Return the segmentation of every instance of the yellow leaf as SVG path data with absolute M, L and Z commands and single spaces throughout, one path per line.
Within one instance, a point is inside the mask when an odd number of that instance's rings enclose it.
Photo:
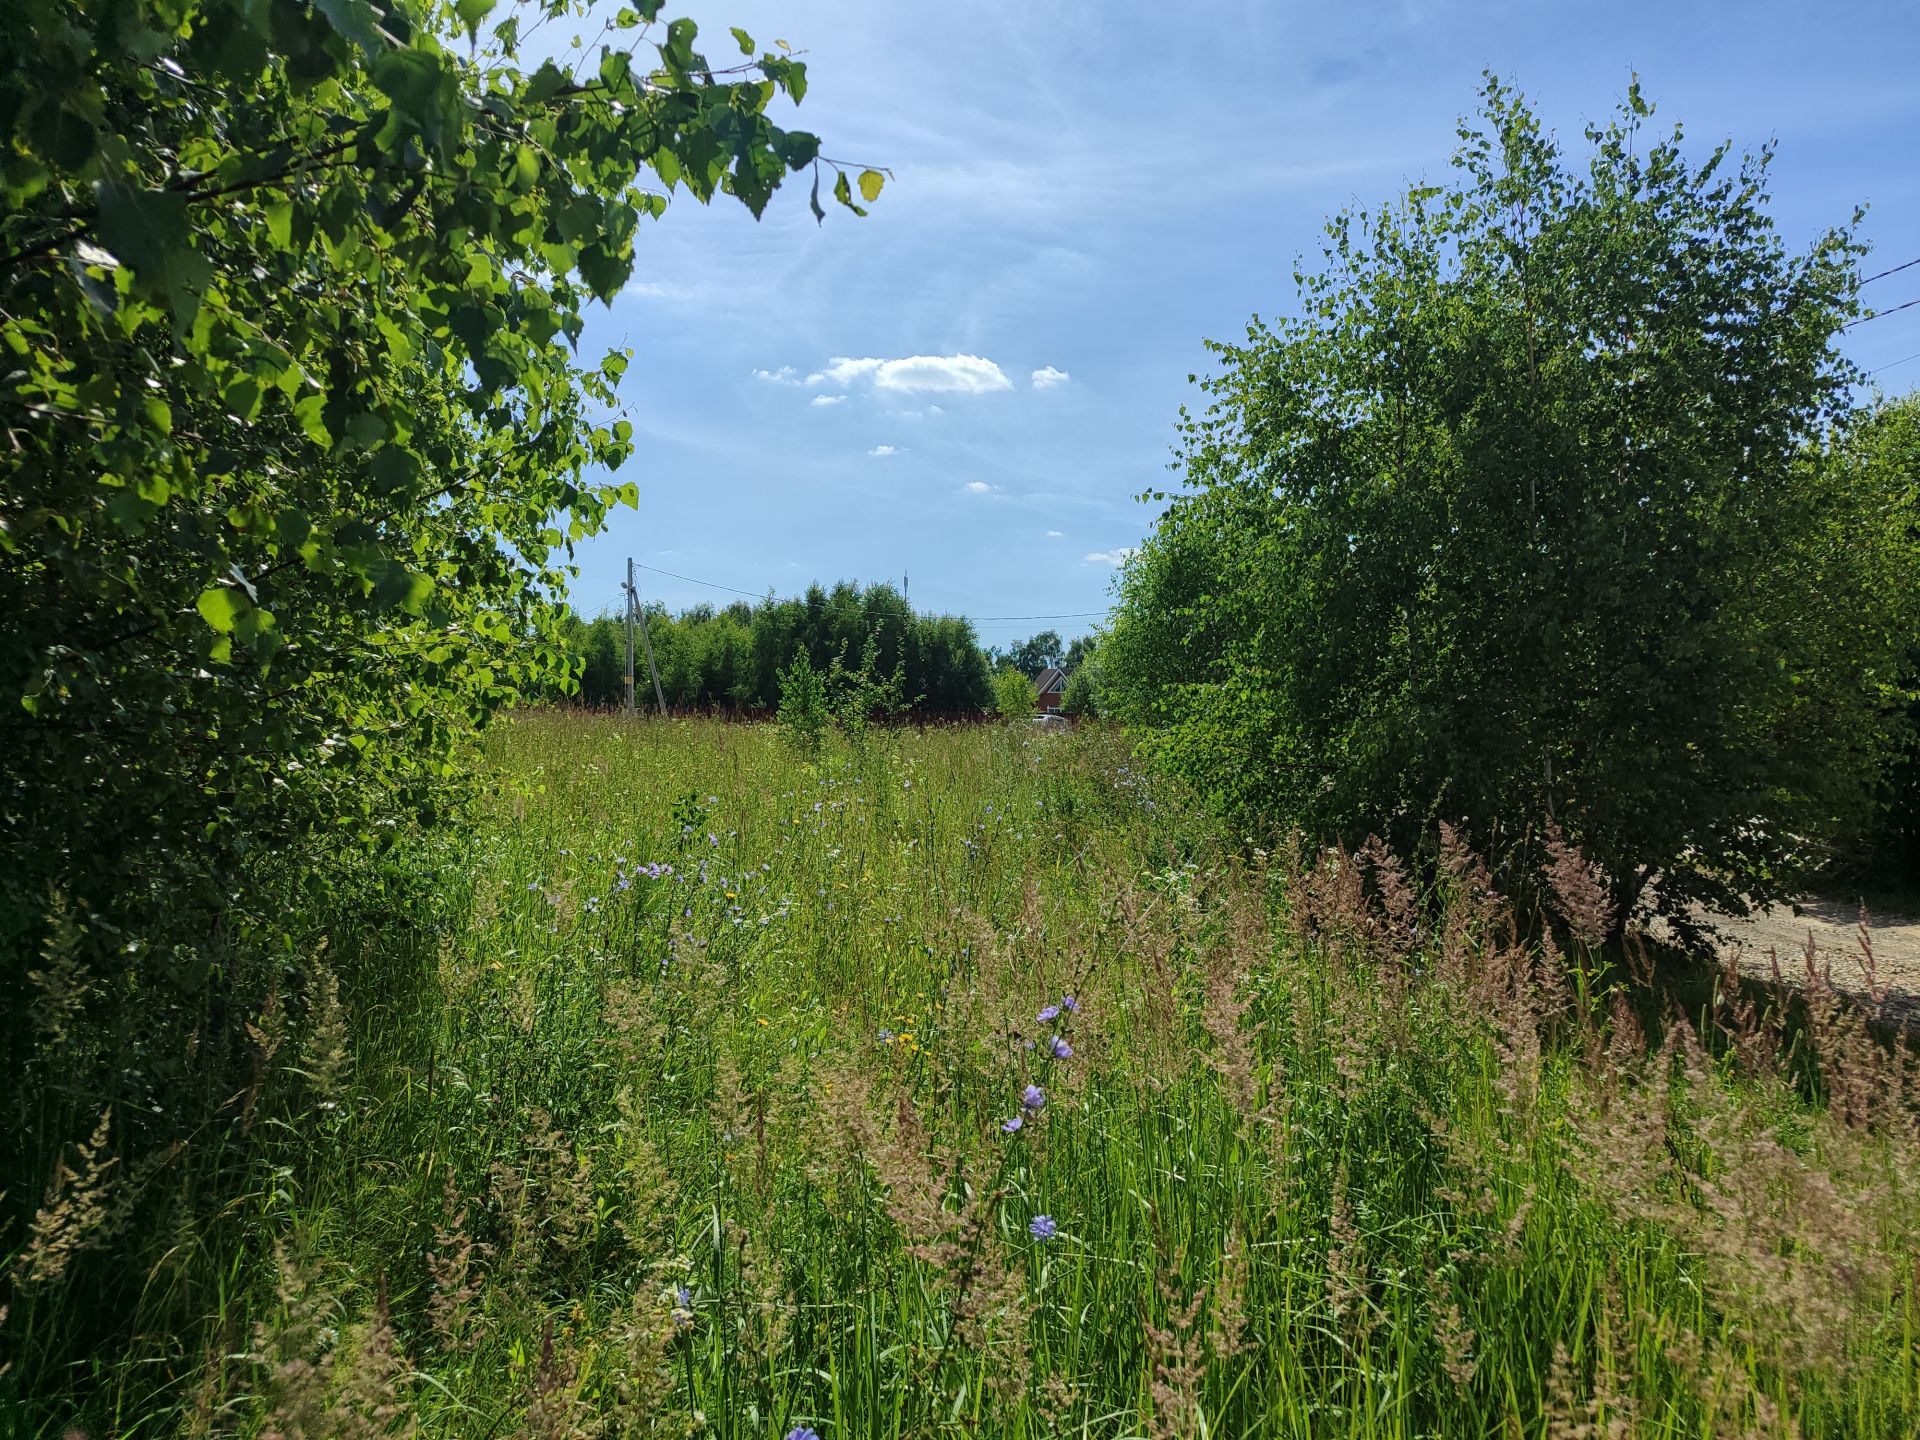
M 875 201 L 881 193 L 884 182 L 884 177 L 881 172 L 871 169 L 865 169 L 859 175 L 857 183 L 863 198 L 869 203 Z

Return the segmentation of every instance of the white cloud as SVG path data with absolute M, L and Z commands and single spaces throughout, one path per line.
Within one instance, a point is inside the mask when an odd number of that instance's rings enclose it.
M 1045 532 L 1047 538 L 1055 539 L 1064 538 L 1063 532 L 1056 530 L 1049 530 Z
M 797 385 L 801 383 L 797 371 L 791 366 L 783 366 L 773 372 L 763 368 L 756 368 L 753 372 L 754 378 L 770 383 L 785 385 Z
M 877 458 L 885 458 L 900 453 L 895 446 L 888 444 L 881 444 L 875 446 L 867 452 L 870 457 Z
M 872 358 L 860 359 L 834 358 L 825 370 L 809 374 L 804 382 L 811 387 L 827 383 L 845 386 L 862 377 L 870 374 L 886 362 Z
M 974 355 L 959 354 L 948 356 L 913 356 L 890 359 L 835 357 L 824 369 L 806 376 L 805 384 L 816 386 L 829 384 L 846 387 L 869 377 L 876 389 L 900 393 L 949 393 L 982 394 L 1012 389 L 1012 382 L 994 361 Z
M 1031 378 L 1032 387 L 1037 390 L 1051 389 L 1066 384 L 1070 378 L 1070 373 L 1050 365 L 1032 371 Z
M 844 402 L 847 397 L 843 394 L 839 395 L 820 394 L 811 398 L 810 405 L 814 407 L 830 407 Z
M 1083 559 L 1088 563 L 1104 563 L 1118 568 L 1137 552 L 1135 547 L 1122 546 L 1109 551 L 1088 552 Z
M 996 487 L 982 481 L 974 481 L 966 484 L 964 489 L 968 494 L 982 495 L 996 493 Z

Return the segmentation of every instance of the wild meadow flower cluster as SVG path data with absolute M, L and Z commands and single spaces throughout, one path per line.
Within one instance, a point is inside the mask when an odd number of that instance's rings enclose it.
M 500 731 L 477 830 L 419 851 L 437 895 L 433 923 L 389 929 L 342 912 L 248 1033 L 257 1081 L 233 1103 L 243 1163 L 118 1152 L 110 1107 L 78 1123 L 31 1229 L 10 1238 L 0 1405 L 26 1435 L 356 1437 L 1362 1436 L 1904 1436 L 1920 1433 L 1920 1061 L 1814 967 L 1793 1001 L 1735 969 L 1670 976 L 1598 954 L 1605 895 L 1570 845 L 1555 850 L 1549 923 L 1522 926 L 1475 858 L 1450 841 L 1421 878 L 1384 850 L 1266 853 L 1230 842 L 1106 730 L 1032 736 L 1012 727 L 876 735 L 857 752 L 796 753 L 772 728 L 533 714 Z M 126 1311 L 88 1310 L 124 1274 L 139 1280 Z

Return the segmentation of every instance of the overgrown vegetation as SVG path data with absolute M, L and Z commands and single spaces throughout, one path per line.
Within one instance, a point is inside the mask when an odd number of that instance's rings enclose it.
M 886 583 L 860 587 L 843 581 L 829 588 L 814 584 L 801 597 L 734 603 L 718 610 L 701 605 L 674 616 L 660 606 L 648 610 L 648 628 L 666 702 L 672 707 L 768 714 L 785 704 L 781 674 L 802 657 L 815 673 L 863 668 L 869 645 L 873 648 L 871 675 L 897 678 L 907 707 L 926 716 L 980 713 L 991 705 L 988 667 L 971 624 L 965 618 L 916 614 L 898 590 Z M 624 703 L 624 617 L 604 613 L 590 621 L 570 617 L 564 645 L 580 666 L 577 696 L 584 703 L 603 706 Z
M 1457 823 L 1512 884 L 1537 875 L 1552 821 L 1601 865 L 1620 921 L 1647 888 L 1676 920 L 1698 902 L 1723 911 L 1790 896 L 1838 845 L 1863 833 L 1887 762 L 1902 740 L 1919 568 L 1912 468 L 1847 462 L 1853 371 L 1835 347 L 1856 306 L 1858 242 L 1843 228 L 1792 255 L 1768 215 L 1767 153 L 1688 159 L 1679 130 L 1657 132 L 1637 86 L 1575 164 L 1512 91 L 1490 80 L 1480 123 L 1464 127 L 1453 179 L 1332 221 L 1322 269 L 1301 275 L 1298 316 L 1250 324 L 1245 342 L 1213 346 L 1223 368 L 1202 383 L 1212 404 L 1185 425 L 1183 492 L 1125 575 L 1123 606 L 1104 650 L 1111 705 L 1243 829 L 1295 826 L 1354 844 L 1373 832 L 1431 864 L 1436 821 Z
M 1590 948 L 1610 917 L 1595 874 L 1562 847 L 1550 883 L 1571 948 L 1518 944 L 1485 871 L 1451 838 L 1432 894 L 1418 895 L 1385 851 L 1243 857 L 1215 845 L 1209 819 L 1139 767 L 1115 732 L 982 727 L 877 736 L 859 759 L 835 741 L 804 765 L 770 728 L 569 715 L 517 720 L 493 739 L 489 814 L 472 838 L 442 837 L 419 855 L 437 901 L 412 930 L 340 913 L 299 959 L 311 982 L 251 1019 L 247 1150 L 118 1151 L 119 1109 L 75 1115 L 63 1164 L 16 1243 L 1 1401 L 23 1435 L 655 1435 L 1373 1435 L 1909 1436 L 1920 1421 L 1914 1056 L 1883 1050 L 1816 976 L 1798 1029 L 1728 976 L 1691 1018 L 1646 1005 Z M 138 1298 L 81 1368 L 72 1359 L 126 1272 Z
M 884 179 L 821 159 L 816 137 L 774 124 L 774 100 L 804 97 L 805 64 L 736 30 L 720 67 L 706 60 L 691 21 L 659 25 L 654 0 L 610 11 L 604 43 L 549 60 L 541 30 L 585 13 L 575 1 L 426 0 L 30 0 L 8 7 L 0 67 L 0 667 L 0 1079 L 10 1140 L 0 1178 L 1 1244 L 20 1245 L 79 1108 L 106 1115 L 94 1155 L 150 1198 L 186 1174 L 161 1159 L 184 1146 L 197 1185 L 250 1163 L 256 1071 L 246 1028 L 269 1002 L 305 1016 L 325 998 L 304 958 L 341 914 L 406 912 L 411 883 L 379 859 L 416 828 L 440 823 L 464 796 L 475 730 L 497 709 L 565 677 L 557 633 L 570 546 L 635 491 L 607 477 L 634 449 L 616 389 L 629 355 L 576 356 L 587 307 L 629 280 L 641 220 L 663 214 L 669 194 L 733 198 L 757 215 L 784 179 L 809 172 L 855 209 Z M 70 1359 L 114 1334 L 136 1278 L 105 1270 L 93 1304 L 71 1311 Z M 138 1205 L 111 1223 L 147 1224 Z
M 0 805 L 0 1056 L 12 1141 L 0 1162 L 0 1417 L 37 1437 L 716 1436 L 1910 1436 L 1920 1429 L 1920 1057 L 1808 962 L 1796 996 L 1725 971 L 1683 1006 L 1616 937 L 1650 876 L 1667 906 L 1778 895 L 1882 797 L 1910 829 L 1910 775 L 1884 771 L 1910 699 L 1915 483 L 1912 403 L 1854 417 L 1832 338 L 1854 303 L 1850 233 L 1789 257 L 1766 221 L 1763 159 L 1689 166 L 1634 92 L 1579 177 L 1498 85 L 1454 187 L 1339 221 L 1304 319 L 1250 332 L 1187 433 L 1191 482 L 1126 578 L 1122 622 L 1098 646 L 1045 632 L 999 653 L 880 585 L 669 619 L 652 634 L 676 702 L 777 710 L 777 726 L 527 712 L 475 745 L 495 710 L 572 684 L 605 703 L 610 626 L 579 626 L 558 602 L 570 546 L 631 491 L 586 480 L 631 450 L 614 389 L 627 357 L 576 363 L 583 306 L 626 281 L 639 219 L 664 206 L 635 176 L 760 208 L 784 176 L 826 165 L 844 205 L 880 192 L 766 117 L 806 76 L 784 46 L 717 70 L 650 3 L 619 10 L 592 71 L 519 61 L 526 27 L 583 13 L 571 0 L 486 0 L 39 2 L 18 15 L 0 71 L 0 331 L 7 486 L 0 507 L 0 676 L 15 711 Z M 875 726 L 911 706 L 1032 715 L 1035 672 L 1057 666 L 1075 714 L 1116 708 L 1136 730 Z

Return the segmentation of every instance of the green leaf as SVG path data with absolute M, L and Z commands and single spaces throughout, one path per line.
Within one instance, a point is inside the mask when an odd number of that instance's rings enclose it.
M 749 57 L 753 55 L 756 48 L 753 40 L 746 30 L 739 27 L 732 27 L 730 32 L 738 45 L 742 54 Z
M 456 0 L 456 14 L 467 30 L 470 37 L 476 36 L 479 25 L 495 7 L 497 0 Z
M 868 212 L 853 200 L 849 179 L 845 172 L 836 172 L 834 191 L 836 200 L 857 215 L 864 217 Z
M 291 245 L 291 227 L 293 208 L 291 201 L 282 199 L 267 204 L 263 209 L 269 242 L 277 248 L 286 249 Z
M 190 245 L 186 219 L 186 195 L 175 191 L 137 189 L 118 182 L 102 182 L 96 186 L 98 216 L 93 230 L 102 245 L 143 279 L 155 283 L 163 282 L 175 257 Z
M 308 437 L 316 444 L 326 449 L 332 449 L 333 438 L 324 421 L 326 398 L 324 394 L 315 393 L 307 396 L 297 402 L 293 408 L 294 418 Z
M 381 43 L 377 27 L 378 16 L 369 0 L 314 0 L 314 6 L 340 34 L 369 51 L 376 49 Z
M 233 631 L 241 616 L 253 608 L 252 603 L 238 590 L 222 586 L 205 589 L 198 597 L 196 608 L 207 624 L 217 632 L 228 633 Z
M 383 608 L 399 608 L 408 613 L 418 615 L 434 591 L 434 583 L 431 577 L 395 561 L 389 564 L 375 586 L 372 598 L 374 605 Z

